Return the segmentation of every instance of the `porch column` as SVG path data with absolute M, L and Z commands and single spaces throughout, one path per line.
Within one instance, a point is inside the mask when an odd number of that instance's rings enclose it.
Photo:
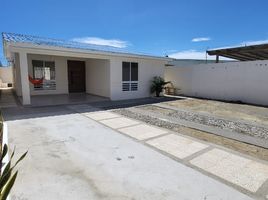
M 25 105 L 30 105 L 31 103 L 30 90 L 29 86 L 28 73 L 28 66 L 27 53 L 25 52 L 19 52 L 20 67 L 21 77 L 22 95 L 22 104 Z

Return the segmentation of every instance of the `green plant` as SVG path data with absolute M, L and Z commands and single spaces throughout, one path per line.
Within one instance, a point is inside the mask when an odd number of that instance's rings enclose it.
M 151 93 L 155 93 L 157 98 L 158 97 L 159 97 L 161 92 L 162 92 L 163 89 L 166 84 L 170 83 L 170 81 L 166 82 L 165 82 L 163 78 L 159 76 L 155 76 L 155 78 L 154 76 L 151 82 Z
M 6 200 L 6 199 L 12 188 L 16 179 L 18 172 L 18 170 L 17 169 L 15 173 L 12 173 L 14 169 L 20 161 L 24 159 L 24 158 L 27 154 L 27 152 L 26 152 L 17 160 L 13 166 L 12 166 L 11 162 L 15 153 L 15 148 L 12 153 L 9 161 L 6 165 L 0 177 L 0 200 Z M 5 156 L 9 156 L 7 155 L 8 151 L 8 146 L 5 144 L 2 151 L 0 159 L 1 167 L 2 169 L 2 163 Z

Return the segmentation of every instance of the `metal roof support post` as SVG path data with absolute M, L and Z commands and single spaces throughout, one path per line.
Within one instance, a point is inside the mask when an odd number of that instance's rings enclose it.
M 219 55 L 216 55 L 216 63 L 219 63 Z

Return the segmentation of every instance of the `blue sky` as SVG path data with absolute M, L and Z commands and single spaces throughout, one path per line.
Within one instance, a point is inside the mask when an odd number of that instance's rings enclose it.
M 167 54 L 180 58 L 206 58 L 204 53 L 207 48 L 216 48 L 224 46 L 229 46 L 255 43 L 255 41 L 264 42 L 268 42 L 268 17 L 267 12 L 268 4 L 268 0 L 204 0 L 200 1 L 194 0 L 167 0 L 163 1 L 151 0 L 112 0 L 97 0 L 95 1 L 87 0 L 1 0 L 0 25 L 0 32 L 10 32 L 28 34 L 69 40 L 76 39 L 74 40 L 102 44 L 108 44 L 128 49 L 132 51 L 148 53 L 158 55 L 163 55 Z M 4 58 L 1 46 L 0 59 Z

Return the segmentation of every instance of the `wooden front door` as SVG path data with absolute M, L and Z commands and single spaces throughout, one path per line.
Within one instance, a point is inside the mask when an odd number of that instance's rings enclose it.
M 85 92 L 85 62 L 83 61 L 74 61 L 68 60 L 68 79 L 69 93 L 78 93 Z

